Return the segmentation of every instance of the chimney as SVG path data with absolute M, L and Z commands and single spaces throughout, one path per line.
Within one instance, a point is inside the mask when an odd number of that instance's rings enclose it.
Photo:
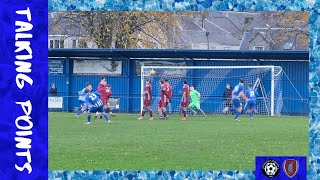
M 204 20 L 210 15 L 206 12 L 202 12 L 200 13 L 194 13 L 193 17 L 193 21 L 201 28 L 203 29 L 205 28 L 204 25 Z
M 244 30 L 245 32 L 249 32 L 253 29 L 252 24 L 254 18 L 252 17 L 245 17 Z

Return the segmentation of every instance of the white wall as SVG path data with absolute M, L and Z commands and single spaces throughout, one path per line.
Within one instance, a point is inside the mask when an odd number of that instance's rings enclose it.
M 233 50 L 239 50 L 240 48 L 240 46 L 229 46 L 218 44 L 213 43 L 209 43 L 209 49 L 212 50 L 224 50 L 228 49 Z M 198 44 L 193 44 L 192 50 L 193 49 L 201 49 L 205 50 L 208 49 L 208 44 L 206 43 L 196 43 Z
M 73 48 L 73 40 L 77 41 L 76 42 L 76 47 L 77 49 L 80 40 L 84 38 L 80 37 L 69 37 L 61 35 L 49 35 L 48 40 L 48 46 L 50 49 L 50 40 L 53 40 L 53 48 L 55 48 L 55 40 L 64 40 L 64 48 Z M 87 42 L 88 49 L 89 48 L 97 48 L 96 44 L 93 42 Z M 61 48 L 60 46 L 57 48 Z

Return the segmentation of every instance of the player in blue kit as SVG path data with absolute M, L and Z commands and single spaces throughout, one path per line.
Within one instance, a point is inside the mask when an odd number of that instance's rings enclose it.
M 258 93 L 254 88 L 253 90 L 253 86 L 254 85 L 250 84 L 248 85 L 248 89 L 245 94 L 248 99 L 247 104 L 247 108 L 250 115 L 250 120 L 252 120 L 252 115 L 253 111 L 256 112 L 257 112 L 256 107 L 256 97 L 260 95 Z
M 108 117 L 108 115 L 104 112 L 103 103 L 100 98 L 100 94 L 95 92 L 91 93 L 89 89 L 85 89 L 86 97 L 86 102 L 85 109 L 82 110 L 88 109 L 90 103 L 92 106 L 87 112 L 88 118 L 88 122 L 83 124 L 90 124 L 91 122 L 91 113 L 95 113 L 97 112 L 102 113 L 103 117 L 107 120 L 110 125 L 111 123 L 111 122 Z
M 79 97 L 78 98 L 80 106 L 80 109 L 76 115 L 76 117 L 77 117 L 81 116 L 79 115 L 86 111 L 89 109 L 84 109 L 86 101 L 86 99 L 85 101 L 86 95 L 85 90 L 88 89 L 89 89 L 90 93 L 92 91 L 92 87 L 90 83 L 86 83 L 86 87 L 82 89 L 82 90 L 78 92 Z
M 241 121 L 239 120 L 238 119 L 238 118 L 242 111 L 242 107 L 241 98 L 245 100 L 246 101 L 248 100 L 244 93 L 244 80 L 240 79 L 239 84 L 235 86 L 235 87 L 232 92 L 232 101 L 235 108 L 232 108 L 229 110 L 232 111 L 232 109 L 234 109 L 236 110 L 235 121 Z

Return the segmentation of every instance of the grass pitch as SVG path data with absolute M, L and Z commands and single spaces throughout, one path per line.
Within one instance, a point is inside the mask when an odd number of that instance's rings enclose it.
M 65 113 L 49 112 L 49 170 L 56 170 L 254 170 L 255 164 L 255 156 L 269 155 L 308 156 L 308 117 L 276 117 L 256 116 L 254 120 L 250 121 L 248 116 L 240 116 L 241 122 L 235 122 L 232 116 L 191 117 L 186 121 L 181 121 L 179 116 L 170 116 L 170 120 L 148 120 L 148 113 L 145 120 L 136 120 L 139 115 L 129 114 L 119 114 L 115 117 L 111 117 L 112 122 L 111 126 L 104 120 L 93 120 L 90 125 L 83 125 L 87 118 L 83 113 L 80 118 L 76 118 L 74 113 Z

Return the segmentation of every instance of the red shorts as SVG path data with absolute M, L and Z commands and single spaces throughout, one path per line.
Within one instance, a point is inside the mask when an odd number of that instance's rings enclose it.
M 150 106 L 151 104 L 151 100 L 149 100 L 145 99 L 143 103 L 144 106 Z
M 101 100 L 104 106 L 107 106 L 108 104 L 108 100 L 105 98 L 101 98 Z
M 158 107 L 161 108 L 166 108 L 167 103 L 165 101 L 161 100 L 160 99 Z
M 188 107 L 189 103 L 188 101 L 184 102 L 181 102 L 181 107 L 185 107 L 184 108 Z

